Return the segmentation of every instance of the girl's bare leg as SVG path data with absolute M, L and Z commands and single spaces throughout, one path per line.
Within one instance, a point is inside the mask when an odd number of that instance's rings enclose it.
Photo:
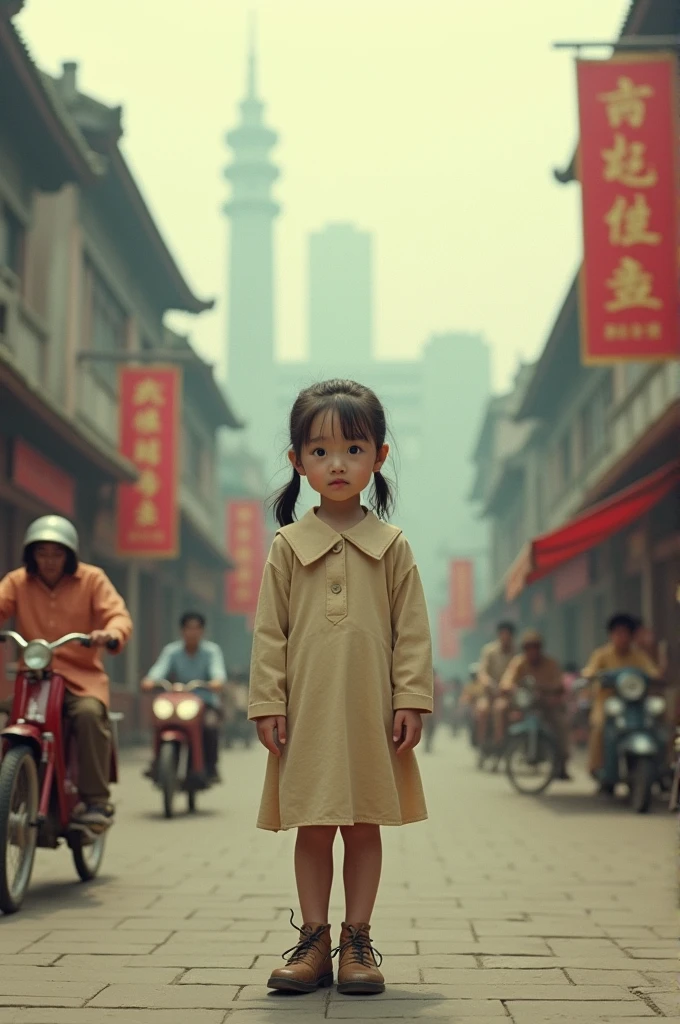
M 303 923 L 325 924 L 328 922 L 330 898 L 333 876 L 333 844 L 337 830 L 336 826 L 306 826 L 298 829 L 295 851 L 295 869 L 297 886 Z
M 344 869 L 344 881 L 346 906 L 345 921 L 349 923 L 370 923 L 381 877 L 382 859 L 382 845 L 380 827 L 376 825 L 357 824 L 353 826 L 342 827 L 341 832 L 345 846 Z

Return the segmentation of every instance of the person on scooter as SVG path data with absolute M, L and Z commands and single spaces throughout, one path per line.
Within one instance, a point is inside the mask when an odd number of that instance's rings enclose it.
M 570 780 L 567 768 L 569 749 L 565 688 L 561 669 L 557 661 L 545 654 L 543 639 L 540 633 L 534 630 L 526 630 L 521 639 L 521 652 L 510 663 L 500 683 L 500 695 L 494 703 L 493 712 L 496 735 L 505 736 L 512 695 L 523 678 L 530 677 L 534 679 L 543 717 L 555 736 L 560 756 L 560 771 L 557 777 L 564 780 Z
M 478 681 L 482 694 L 477 699 L 475 705 L 476 735 L 478 746 L 482 747 L 485 743 L 488 735 L 492 706 L 498 692 L 498 688 L 502 677 L 516 653 L 514 640 L 516 628 L 513 622 L 503 621 L 497 625 L 497 639 L 483 647 L 480 658 Z M 502 742 L 503 736 L 496 735 L 493 740 L 497 746 Z
M 114 639 L 122 650 L 132 633 L 132 622 L 124 601 L 101 568 L 79 562 L 79 538 L 73 523 L 60 516 L 48 515 L 35 520 L 29 527 L 24 538 L 23 568 L 10 572 L 0 582 L 0 623 L 13 617 L 18 631 L 28 640 L 41 638 L 51 642 L 70 632 L 90 633 L 92 649 L 73 644 L 54 651 L 53 667 L 65 680 L 64 714 L 74 732 L 77 749 L 80 802 L 74 810 L 74 824 L 85 825 L 94 831 L 106 829 L 113 823 L 114 809 L 110 802 L 109 779 L 112 738 L 108 719 L 109 681 L 98 651 Z
M 193 681 L 205 682 L 205 689 L 201 687 L 196 691 L 215 714 L 208 717 L 204 728 L 203 745 L 207 777 L 209 782 L 218 782 L 219 730 L 222 707 L 220 696 L 226 687 L 227 677 L 222 651 L 216 643 L 206 640 L 205 635 L 206 619 L 200 612 L 186 611 L 180 619 L 181 640 L 167 644 L 141 684 L 142 691 L 151 691 L 159 681 L 177 682 L 185 685 Z M 153 776 L 154 764 L 146 770 L 145 775 Z
M 635 668 L 643 672 L 652 679 L 659 679 L 661 674 L 649 655 L 635 645 L 634 638 L 639 626 L 639 620 L 627 613 L 617 613 L 610 618 L 606 625 L 610 642 L 594 651 L 582 673 L 584 678 L 592 680 L 589 749 L 589 769 L 594 779 L 599 779 L 604 760 L 603 739 L 605 717 L 604 705 L 607 694 L 602 688 L 599 679 L 602 674 L 626 668 Z

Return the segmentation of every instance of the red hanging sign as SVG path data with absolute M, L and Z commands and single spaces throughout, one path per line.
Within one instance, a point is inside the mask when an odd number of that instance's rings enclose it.
M 178 472 L 181 389 L 181 371 L 176 368 L 124 368 L 120 370 L 119 382 L 120 388 L 120 451 L 139 469 L 139 478 L 136 483 L 119 485 L 117 526 L 118 550 L 121 555 L 170 560 L 179 556 Z
M 475 614 L 474 581 L 474 563 L 470 560 L 457 559 L 450 562 L 449 573 L 449 602 L 452 628 L 463 630 L 474 628 L 476 619 Z
M 235 569 L 226 574 L 225 596 L 226 610 L 229 614 L 252 616 L 256 610 L 260 587 L 266 556 L 266 534 L 263 507 L 261 501 L 249 499 L 229 500 L 226 509 L 226 544 L 228 552 L 235 563 Z
M 677 151 L 678 145 L 678 117 L 676 99 L 677 64 L 673 55 L 645 53 L 612 58 L 607 61 L 577 61 L 577 74 L 580 120 L 579 175 L 582 187 L 584 257 L 580 276 L 581 346 L 584 364 L 604 364 L 627 360 L 650 361 L 680 358 L 680 309 L 678 285 L 679 204 Z
M 438 630 L 438 641 L 439 655 L 442 660 L 452 660 L 460 656 L 460 651 L 459 634 L 452 624 L 451 608 L 447 607 L 439 611 Z

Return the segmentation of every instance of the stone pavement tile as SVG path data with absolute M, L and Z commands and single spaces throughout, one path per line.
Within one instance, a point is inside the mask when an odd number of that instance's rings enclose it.
M 236 986 L 182 986 L 178 985 L 162 986 L 149 986 L 141 984 L 114 984 L 103 990 L 89 1003 L 91 1007 L 167 1009 L 182 1008 L 186 1010 L 203 1009 L 228 1009 L 234 1000 L 239 990 Z
M 430 1018 L 443 1019 L 453 1024 L 466 1024 L 473 1021 L 477 1024 L 508 1018 L 501 1000 L 457 1000 L 439 999 L 405 1001 L 386 997 L 371 1001 L 350 999 L 332 1001 L 329 1006 L 327 1015 L 329 1019 L 351 1019 L 354 1023 L 365 1022 L 387 1021 L 401 1018 L 412 1022 Z M 227 1023 L 231 1024 L 231 1016 Z
M 273 1015 L 283 1012 L 291 1015 L 295 1019 L 298 1015 L 302 1017 L 311 1017 L 316 1021 L 324 1018 L 328 1001 L 328 991 L 321 990 L 305 995 L 293 995 L 273 992 L 269 992 L 261 986 L 256 985 L 240 988 L 237 1002 L 229 1006 L 230 1011 L 238 1007 L 242 1009 L 247 1008 L 254 1010 L 270 1010 Z
M 185 931 L 211 933 L 220 933 L 230 928 L 230 923 L 226 920 L 204 921 L 174 917 L 139 918 L 131 916 L 123 919 L 115 925 L 111 924 L 107 926 L 117 931 L 140 931 L 157 930 L 170 932 L 177 931 Z M 256 929 L 260 932 L 261 926 L 257 925 Z M 61 923 L 58 927 L 65 927 Z
M 397 984 L 389 985 L 386 994 L 378 998 L 429 999 L 444 998 L 453 1002 L 481 999 L 519 1000 L 549 1002 L 568 1002 L 637 1001 L 635 995 L 623 986 L 582 986 L 570 985 L 566 980 L 558 984 L 524 984 L 522 979 L 510 979 L 502 981 L 490 979 L 487 985 L 473 984 L 403 985 Z M 331 999 L 342 998 L 334 991 Z
M 156 946 L 166 942 L 174 933 L 169 930 L 148 930 L 129 933 L 107 928 L 103 929 L 86 931 L 81 929 L 75 933 L 70 930 L 56 930 L 48 932 L 45 936 L 43 942 L 58 943 L 63 941 L 71 943 L 75 941 L 88 944 L 100 942 L 103 936 L 110 936 L 113 942 L 128 942 L 134 945 L 145 945 Z
M 474 957 L 470 956 L 392 956 L 385 959 L 383 971 L 389 979 L 401 980 L 402 974 L 409 973 L 424 967 L 453 969 L 457 968 L 475 970 L 477 965 Z M 265 955 L 257 957 L 254 965 L 261 976 L 269 976 L 271 971 L 281 966 L 283 962 L 280 956 Z
M 139 944 L 128 940 L 123 936 L 116 937 L 112 932 L 107 935 L 103 934 L 96 940 L 84 941 L 78 941 L 74 939 L 57 941 L 44 939 L 31 946 L 31 952 L 42 953 L 81 954 L 95 953 L 100 954 L 117 954 L 138 955 L 149 954 L 156 948 L 156 944 Z
M 545 942 L 537 938 L 508 937 L 486 937 L 476 942 L 462 942 L 457 940 L 452 942 L 430 941 L 419 943 L 419 952 L 425 954 L 450 954 L 495 955 L 524 955 L 547 956 L 552 955 L 551 950 Z M 612 948 L 616 948 L 612 943 Z
M 481 938 L 497 936 L 558 937 L 598 938 L 604 936 L 603 929 L 583 919 L 565 917 L 560 919 L 548 919 L 517 922 L 507 921 L 480 921 L 476 920 L 472 922 L 475 932 Z
M 656 993 L 649 996 L 653 1004 L 662 1014 L 671 1015 L 680 1015 L 680 992 L 676 991 L 671 993 L 661 992 Z
M 256 931 L 239 932 L 225 931 L 207 931 L 197 930 L 189 932 L 184 930 L 183 923 L 179 923 L 173 931 L 163 933 L 164 937 L 157 941 L 164 942 L 168 946 L 179 943 L 183 944 L 190 940 L 193 946 L 213 946 L 228 944 L 232 945 L 243 944 L 249 947 L 253 945 L 259 946 L 266 941 L 267 932 L 263 929 Z M 292 932 L 285 933 L 285 938 L 290 940 L 295 938 L 297 934 Z M 134 941 L 150 941 L 145 939 L 139 939 L 135 937 Z M 281 942 L 281 936 L 277 941 Z
M 94 1009 L 86 1008 L 74 1010 L 67 1010 L 52 1008 L 46 1010 L 26 1008 L 0 1011 L 0 1024 L 187 1024 L 187 1013 L 185 1009 L 179 1010 Z M 224 1010 L 194 1010 L 191 1015 L 191 1024 L 223 1024 L 225 1014 Z
M 70 966 L 32 967 L 16 966 L 10 971 L 0 974 L 0 994 L 16 994 L 24 990 L 42 992 L 41 986 L 50 986 L 70 983 L 88 989 L 83 996 L 84 1000 L 90 998 L 108 984 L 115 982 L 135 982 L 160 985 L 169 984 L 182 973 L 183 968 L 155 968 L 142 969 L 110 965 L 107 957 L 91 958 L 98 962 L 85 971 L 78 973 Z M 81 993 L 75 990 L 64 994 L 80 997 Z
M 563 971 L 556 967 L 539 970 L 524 970 L 520 973 L 515 969 L 503 969 L 490 971 L 482 969 L 458 969 L 428 968 L 422 968 L 424 983 L 429 984 L 474 985 L 493 986 L 499 983 L 507 983 L 527 985 L 545 984 L 552 985 L 568 985 L 569 983 Z M 621 981 L 624 985 L 628 983 Z
M 645 944 L 645 940 L 655 938 L 650 928 L 644 926 L 626 925 L 611 925 L 604 926 L 603 930 L 606 937 L 616 940 L 625 939 L 633 939 L 640 940 L 641 945 Z
M 630 969 L 603 969 L 565 968 L 567 976 L 578 986 L 583 985 L 610 985 L 623 986 L 628 988 L 639 987 L 646 984 L 645 977 L 638 971 L 634 969 L 634 964 L 628 961 L 631 965 Z
M 634 960 L 620 953 L 604 954 L 592 956 L 566 955 L 550 958 L 522 957 L 482 957 L 483 967 L 492 969 L 501 968 L 510 968 L 521 970 L 528 968 L 551 967 L 557 966 L 568 969 L 632 970 L 645 972 L 649 970 L 668 971 L 678 970 L 677 957 L 673 960 Z
M 588 939 L 551 937 L 548 941 L 549 947 L 557 956 L 566 955 L 574 955 L 587 956 L 601 954 L 615 953 L 620 948 L 613 939 L 597 938 Z
M 195 968 L 186 972 L 182 977 L 179 984 L 209 985 L 230 985 L 259 987 L 261 993 L 266 993 L 266 984 L 269 974 L 256 968 L 227 968 L 223 969 Z M 419 972 L 414 970 L 414 982 L 420 982 Z
M 650 971 L 646 970 L 644 973 L 645 983 L 653 987 L 673 991 L 678 991 L 680 973 L 677 964 L 675 970 L 669 970 L 665 972 Z
M 65 975 L 54 975 L 54 968 L 17 968 L 4 972 L 0 977 L 0 997 L 5 1000 L 4 1005 L 14 1005 L 8 999 L 14 996 L 14 1004 L 22 1005 L 21 999 L 35 995 L 48 996 L 57 1000 L 53 1005 L 77 1005 L 85 1002 L 95 996 L 106 985 L 105 981 L 86 979 L 74 979 Z M 59 1002 L 64 997 L 78 1002 Z
M 107 964 L 112 970 L 127 969 L 137 970 L 156 969 L 191 969 L 196 968 L 247 969 L 251 967 L 256 958 L 252 956 L 236 957 L 217 956 L 209 959 L 194 954 L 190 951 L 164 955 L 162 946 L 157 954 L 137 956 L 123 955 L 107 955 L 69 954 L 57 961 L 56 967 L 64 967 L 69 970 L 98 973 L 102 970 L 101 963 Z
M 666 925 L 653 925 L 652 929 L 656 936 L 663 939 L 680 939 L 680 922 L 677 922 Z
M 646 1022 L 650 1019 L 657 1019 L 657 1015 L 640 1000 L 625 1002 L 604 1002 L 598 1003 L 578 1002 L 561 1005 L 555 1004 L 547 1005 L 533 1002 L 513 1001 L 505 1003 L 514 1024 L 545 1024 L 552 1021 L 569 1021 L 578 1020 L 584 1024 L 588 1022 L 615 1022 L 625 1017 L 626 1024 L 637 1022 Z
M 44 967 L 52 964 L 59 959 L 59 954 L 55 953 L 51 954 L 40 954 L 21 953 L 12 955 L 0 955 L 0 969 L 9 967 L 22 966 Z
M 13 954 L 28 950 L 46 935 L 49 929 L 47 928 L 39 931 L 17 931 L 12 935 L 7 934 L 4 929 L 0 929 L 0 955 L 7 954 Z
M 104 984 L 132 984 L 169 985 L 181 977 L 185 969 L 184 967 L 162 967 L 110 966 L 106 956 L 95 958 L 100 962 L 90 968 L 82 975 L 89 980 L 100 981 Z M 58 972 L 57 976 L 73 977 L 73 969 L 67 966 L 63 967 L 58 964 L 50 969 L 53 978 L 54 972 Z
M 623 948 L 626 954 L 635 959 L 666 959 L 678 956 L 679 948 L 677 943 L 667 943 L 658 945 L 639 947 L 631 947 L 627 945 Z
M 34 919 L 30 922 L 30 929 L 22 922 L 23 928 L 14 925 L 14 918 L 9 919 L 3 918 L 0 927 L 0 938 L 8 933 L 5 921 L 12 920 L 10 927 L 13 935 L 20 935 L 22 931 L 29 930 L 35 931 L 38 924 L 42 930 L 42 934 L 46 935 L 55 930 L 64 931 L 81 931 L 89 932 L 105 930 L 109 930 L 120 924 L 124 919 L 120 912 L 114 919 L 101 914 L 97 910 L 88 915 L 82 914 L 77 917 L 63 917 L 59 914 L 43 915 L 40 920 Z

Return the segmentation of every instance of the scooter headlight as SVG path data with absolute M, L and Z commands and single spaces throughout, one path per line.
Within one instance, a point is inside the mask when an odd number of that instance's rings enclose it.
M 643 696 L 645 689 L 645 680 L 643 676 L 637 672 L 631 671 L 620 673 L 617 682 L 617 688 L 622 698 L 627 701 L 637 701 Z
M 152 709 L 154 715 L 161 720 L 167 720 L 174 716 L 175 711 L 175 707 L 172 701 L 164 697 L 159 697 L 153 702 Z
M 38 671 L 46 669 L 51 662 L 52 654 L 51 648 L 47 642 L 43 640 L 30 641 L 23 653 L 23 660 L 27 668 L 32 671 Z
M 664 697 L 657 695 L 651 695 L 645 702 L 645 710 L 652 716 L 657 717 L 663 715 L 666 709 L 666 700 Z
M 625 706 L 622 700 L 617 697 L 613 696 L 608 698 L 607 698 L 604 704 L 604 708 L 605 712 L 608 716 L 613 717 L 623 714 Z
M 201 701 L 194 699 L 187 699 L 179 702 L 176 709 L 177 716 L 184 721 L 189 721 L 193 719 L 199 714 L 201 706 Z
M 530 707 L 533 702 L 533 694 L 527 688 L 519 687 L 514 695 L 514 704 L 519 710 L 524 710 Z

